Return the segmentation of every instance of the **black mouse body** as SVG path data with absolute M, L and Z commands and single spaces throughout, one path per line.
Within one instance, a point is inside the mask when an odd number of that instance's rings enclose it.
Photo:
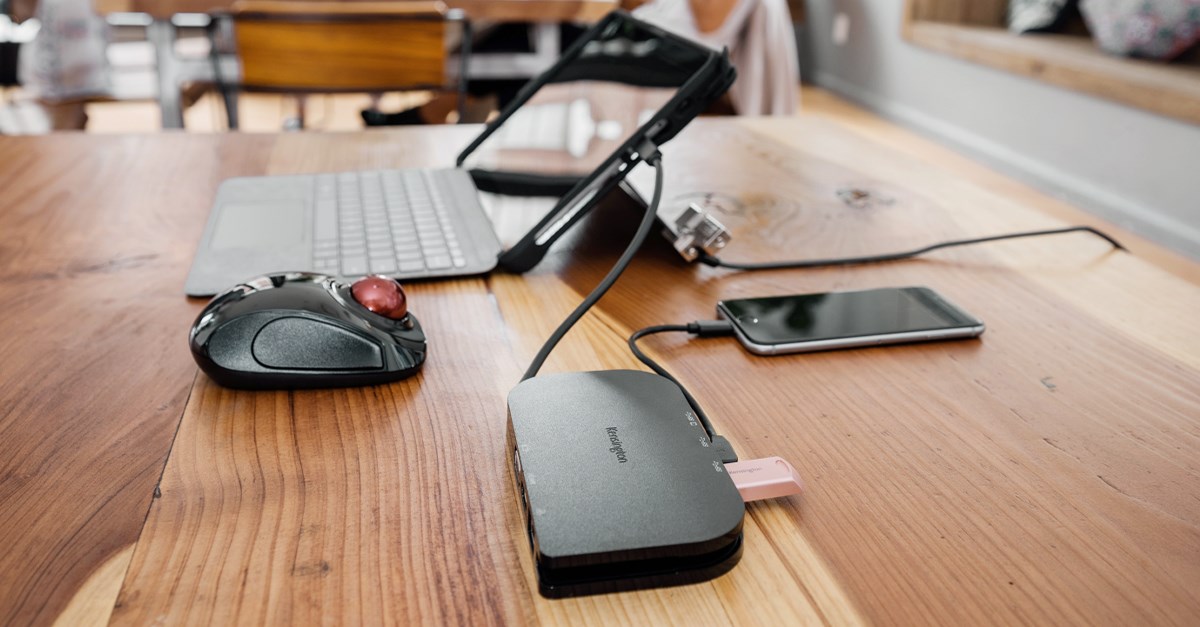
M 253 279 L 217 295 L 201 313 L 192 326 L 189 342 L 194 359 L 204 372 L 222 386 L 247 389 L 281 389 L 337 387 L 369 385 L 395 381 L 415 374 L 424 362 L 427 351 L 425 337 L 419 323 L 410 312 L 397 321 L 372 312 L 355 300 L 348 285 L 328 275 L 308 273 L 279 273 Z

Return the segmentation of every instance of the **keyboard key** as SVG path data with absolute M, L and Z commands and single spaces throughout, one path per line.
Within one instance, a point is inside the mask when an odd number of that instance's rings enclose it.
M 338 232 L 338 224 L 337 219 L 336 210 L 333 206 L 322 207 L 322 203 L 318 203 L 314 213 L 314 237 L 317 239 L 336 239 Z
M 396 272 L 397 266 L 395 259 L 373 259 L 370 260 L 371 273 L 388 274 Z
M 444 204 L 446 197 L 439 188 L 440 183 L 428 172 L 410 171 L 373 171 L 319 176 L 315 179 L 316 197 L 314 220 L 313 264 L 317 271 L 356 276 L 372 272 L 385 273 L 418 273 L 426 269 L 437 270 L 466 267 L 467 262 L 455 230 L 454 219 Z
M 348 256 L 341 259 L 341 273 L 347 276 L 354 276 L 367 274 L 368 270 L 367 260 L 365 256 Z

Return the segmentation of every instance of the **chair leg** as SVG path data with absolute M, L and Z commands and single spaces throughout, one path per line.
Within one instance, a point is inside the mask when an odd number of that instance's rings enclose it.
M 307 103 L 307 94 L 298 94 L 295 96 L 297 105 L 296 116 L 289 120 L 285 121 L 285 130 L 305 130 Z
M 462 43 L 460 47 L 460 57 L 459 78 L 457 88 L 457 98 L 458 124 L 466 123 L 466 112 L 468 92 L 468 75 L 473 33 L 471 24 L 469 20 L 464 19 L 462 23 Z
M 229 130 L 237 130 L 239 127 L 238 92 L 230 88 L 222 88 L 221 93 L 227 116 L 227 125 Z
M 226 112 L 228 130 L 237 130 L 239 127 L 238 90 L 226 80 L 222 65 L 221 43 L 222 39 L 232 39 L 231 33 L 232 23 L 215 17 L 209 23 L 205 30 L 209 45 L 209 59 L 215 83 L 221 95 Z

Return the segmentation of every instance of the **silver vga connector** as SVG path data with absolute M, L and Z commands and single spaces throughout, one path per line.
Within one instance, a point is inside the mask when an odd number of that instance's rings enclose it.
M 671 240 L 675 249 L 688 261 L 694 261 L 704 252 L 712 255 L 726 246 L 731 239 L 731 235 L 725 226 L 696 203 L 690 203 L 664 230 L 664 236 Z

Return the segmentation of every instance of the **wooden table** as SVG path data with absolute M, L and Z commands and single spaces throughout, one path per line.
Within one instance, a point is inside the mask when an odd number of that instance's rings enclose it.
M 393 385 L 349 390 L 250 393 L 224 390 L 197 373 L 186 348 L 186 330 L 204 303 L 183 298 L 182 283 L 217 184 L 229 176 L 448 163 L 475 129 L 446 127 L 331 134 L 0 137 L 0 180 L 7 198 L 0 215 L 0 623 L 9 624 L 363 624 L 608 623 L 635 624 L 1196 624 L 1200 619 L 1200 302 L 1196 265 L 1182 262 L 1173 273 L 1082 234 L 943 251 L 919 261 L 830 270 L 739 273 L 685 265 L 663 240 L 648 244 L 610 294 L 555 352 L 543 372 L 638 367 L 623 343 L 632 328 L 711 317 L 719 298 L 915 284 L 930 285 L 988 322 L 983 339 L 775 358 L 754 358 L 729 339 L 653 338 L 644 345 L 689 386 L 745 459 L 776 454 L 790 459 L 809 484 L 806 495 L 748 506 L 743 560 L 730 574 L 701 585 L 554 601 L 538 596 L 504 447 L 505 397 L 541 341 L 603 274 L 629 238 L 637 216 L 619 205 L 603 209 L 531 273 L 409 285 L 411 299 L 431 339 L 431 356 L 420 376 Z M 666 150 L 667 197 L 702 191 L 724 194 L 737 213 L 723 216 L 736 231 L 728 259 L 834 256 L 900 249 L 947 238 L 1060 225 L 1074 210 L 890 126 L 806 117 L 769 120 L 702 120 L 685 130 Z M 864 190 L 869 200 L 846 204 L 838 191 Z
M 595 22 L 618 6 L 618 0 L 444 0 L 448 8 L 461 10 L 469 20 L 480 22 L 532 22 L 530 31 L 531 53 L 485 53 L 472 56 L 468 71 L 470 77 L 476 79 L 530 78 L 539 74 L 554 63 L 560 52 L 560 35 L 558 24 L 562 22 Z M 177 32 L 173 18 L 186 14 L 207 14 L 229 12 L 236 0 L 93 0 L 94 9 L 101 15 L 117 13 L 142 13 L 152 18 L 147 27 L 147 37 L 155 51 L 158 100 L 164 129 L 183 129 L 183 111 L 180 90 L 188 82 L 215 80 L 209 58 L 181 57 L 176 52 Z M 222 71 L 228 76 L 237 76 L 240 72 L 234 59 L 222 59 Z M 225 98 L 236 98 L 235 94 L 227 94 Z

